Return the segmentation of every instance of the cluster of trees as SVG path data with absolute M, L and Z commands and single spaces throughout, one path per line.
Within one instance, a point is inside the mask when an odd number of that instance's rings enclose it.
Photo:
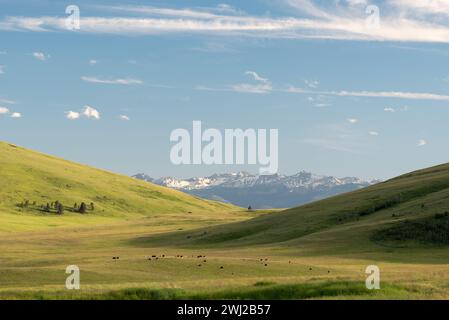
M 30 207 L 34 208 L 39 209 L 44 212 L 50 213 L 54 212 L 57 214 L 62 215 L 65 210 L 72 212 L 76 212 L 84 215 L 87 211 L 95 211 L 95 206 L 92 201 L 89 206 L 85 202 L 81 202 L 79 205 L 76 203 L 71 207 L 64 206 L 61 202 L 57 201 L 40 205 L 37 205 L 36 201 L 33 201 L 31 205 L 29 200 L 25 200 L 19 204 L 19 207 L 24 208 L 30 208 Z
M 84 213 L 86 213 L 87 210 L 94 211 L 95 209 L 94 203 L 92 202 L 91 202 L 89 207 L 83 202 L 79 205 L 79 207 L 77 203 L 74 204 L 73 208 L 75 212 Z

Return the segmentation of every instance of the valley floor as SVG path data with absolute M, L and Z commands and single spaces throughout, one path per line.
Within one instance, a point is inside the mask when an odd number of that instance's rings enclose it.
M 58 227 L 51 227 L 30 231 L 0 232 L 0 299 L 139 299 L 243 299 L 247 298 L 302 299 L 449 299 L 449 254 L 445 248 L 428 248 L 416 249 L 378 247 L 374 243 L 351 251 L 344 249 L 344 244 L 338 251 L 328 247 L 322 236 L 313 239 L 313 234 L 302 242 L 285 243 L 274 246 L 257 245 L 246 247 L 156 246 L 141 240 L 149 235 L 197 228 L 220 223 L 248 219 L 244 214 L 214 219 L 169 219 L 170 223 L 162 216 L 97 225 Z M 365 289 L 365 267 L 375 264 L 381 269 L 381 289 L 373 291 Z M 78 265 L 81 272 L 81 290 L 65 290 L 66 270 L 67 265 Z

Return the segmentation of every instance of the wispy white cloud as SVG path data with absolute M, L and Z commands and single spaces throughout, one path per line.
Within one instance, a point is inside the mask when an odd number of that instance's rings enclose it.
M 14 112 L 11 114 L 11 118 L 21 118 L 22 116 L 23 115 L 19 112 Z
M 344 0 L 351 6 L 364 6 L 368 5 L 368 0 Z
M 5 107 L 0 107 L 0 114 L 8 114 L 9 113 L 9 109 Z
M 206 43 L 200 46 L 192 48 L 191 50 L 200 52 L 209 53 L 234 53 L 238 52 L 237 50 L 228 44 L 221 42 L 206 42 Z
M 33 56 L 38 60 L 44 61 L 48 59 L 50 56 L 42 52 L 33 52 Z
M 4 65 L 0 65 L 0 74 L 4 74 L 5 72 L 4 73 L 5 66 Z
M 398 99 L 421 100 L 428 100 L 449 101 L 449 96 L 440 94 L 430 93 L 405 92 L 393 91 L 331 91 L 314 91 L 307 89 L 290 86 L 286 89 L 283 89 L 283 91 L 292 93 L 305 94 L 309 94 L 330 95 L 344 97 L 358 97 L 381 98 L 394 98 Z
M 424 139 L 420 139 L 418 142 L 417 147 L 422 147 L 428 144 L 427 140 Z
M 264 78 L 254 71 L 246 71 L 245 74 L 251 77 L 256 83 L 243 83 L 230 86 L 233 91 L 241 93 L 264 94 L 270 93 L 273 89 L 273 88 L 268 78 Z
M 96 65 L 98 61 L 94 59 L 90 59 L 92 60 L 89 60 L 89 64 L 92 65 Z
M 271 84 L 251 84 L 241 83 L 243 84 L 239 84 L 231 86 L 232 90 L 237 92 L 244 93 L 262 94 L 266 94 L 271 92 L 273 88 L 272 88 Z
M 87 117 L 88 118 L 92 118 L 98 120 L 100 119 L 100 115 L 99 111 L 94 108 L 90 106 L 85 106 L 84 108 L 83 115 Z
M 202 19 L 208 20 L 218 18 L 219 16 L 211 11 L 195 9 L 185 8 L 180 9 L 168 8 L 164 8 L 148 6 L 110 6 L 106 7 L 102 7 L 109 10 L 121 12 L 126 12 L 142 14 L 149 16 L 161 16 L 181 18 Z
M 418 1 L 402 0 L 390 0 L 390 3 L 394 6 L 400 11 L 404 13 L 425 15 L 429 14 L 445 16 L 449 16 L 449 2 L 445 0 L 422 0 Z
M 372 136 L 377 136 L 380 134 L 376 131 L 369 131 L 368 134 Z
M 91 83 L 105 84 L 132 85 L 138 85 L 143 84 L 143 81 L 138 79 L 129 78 L 121 79 L 104 79 L 96 77 L 83 76 L 80 78 L 84 81 Z
M 126 115 L 121 115 L 120 114 L 119 119 L 125 121 L 130 121 L 130 118 Z
M 354 124 L 358 123 L 359 120 L 355 118 L 348 118 L 347 121 L 352 124 Z
M 400 112 L 404 112 L 408 110 L 408 106 L 404 106 L 395 108 L 391 107 L 387 107 L 383 109 L 385 110 L 383 111 L 391 113 Z
M 319 84 L 320 83 L 316 80 L 304 80 L 304 84 L 305 83 L 307 87 L 314 89 L 318 88 Z
M 394 98 L 406 99 L 417 100 L 436 100 L 449 101 L 449 95 L 444 95 L 429 93 L 402 92 L 387 91 L 383 92 L 359 91 L 361 92 L 347 91 L 341 91 L 333 93 L 334 94 L 340 96 L 366 97 Z
M 267 15 L 247 15 L 228 6 L 212 8 L 183 8 L 177 9 L 160 7 L 138 6 L 116 6 L 102 7 L 120 13 L 120 16 L 82 16 L 81 21 L 82 28 L 78 32 L 89 33 L 147 35 L 169 33 L 211 33 L 229 36 L 246 36 L 257 37 L 348 40 L 369 41 L 422 42 L 432 42 L 449 43 L 449 23 L 443 19 L 431 19 L 436 16 L 446 16 L 448 4 L 445 0 L 422 1 L 392 0 L 383 2 L 380 8 L 382 13 L 380 27 L 374 28 L 367 25 L 367 13 L 363 9 L 368 3 L 362 0 L 328 1 L 321 2 L 309 0 L 285 0 L 291 10 L 291 16 L 271 17 Z M 3 18 L 0 22 L 0 30 L 41 32 L 54 31 L 66 32 L 65 17 L 30 17 L 15 16 Z M 127 12 L 130 16 L 126 17 Z
M 315 104 L 314 106 L 318 108 L 322 108 L 331 106 L 331 104 L 329 103 L 315 103 Z
M 254 81 L 254 83 L 240 83 L 232 85 L 221 87 L 213 87 L 201 85 L 197 86 L 193 89 L 202 91 L 233 92 L 255 94 L 267 94 L 273 91 L 273 87 L 268 78 L 264 78 L 257 73 L 253 71 L 246 71 L 245 74 L 251 77 Z
M 16 101 L 8 99 L 0 98 L 0 103 L 13 105 L 17 103 Z
M 246 71 L 245 74 L 250 76 L 256 81 L 264 82 L 265 83 L 269 81 L 267 78 L 264 78 L 262 77 L 257 73 L 253 71 Z
M 325 96 L 321 95 L 317 95 L 315 96 L 311 96 L 307 97 L 307 101 L 311 103 L 316 107 L 319 108 L 328 107 L 332 105 L 328 100 L 330 100 Z
M 231 91 L 228 89 L 224 89 L 216 88 L 208 86 L 202 85 L 196 85 L 194 88 L 194 90 L 203 91 L 212 91 L 210 92 L 219 91 Z

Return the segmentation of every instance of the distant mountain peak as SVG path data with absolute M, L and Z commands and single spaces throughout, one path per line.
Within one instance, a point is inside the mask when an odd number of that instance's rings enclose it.
M 230 173 L 218 173 L 205 177 L 196 177 L 185 179 L 179 179 L 172 177 L 165 177 L 156 179 L 141 173 L 132 177 L 150 182 L 196 195 L 204 198 L 225 201 L 242 206 L 252 205 L 252 208 L 290 207 L 342 193 L 362 188 L 379 182 L 379 180 L 365 180 L 355 177 L 349 177 L 339 178 L 331 176 L 317 175 L 304 170 L 292 175 L 275 174 L 271 175 L 259 175 L 243 171 Z

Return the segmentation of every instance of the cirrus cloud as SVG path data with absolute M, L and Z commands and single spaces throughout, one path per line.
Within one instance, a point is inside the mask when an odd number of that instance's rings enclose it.
M 121 79 L 104 79 L 96 77 L 83 76 L 80 78 L 84 81 L 91 83 L 105 84 L 126 85 L 138 85 L 143 84 L 143 81 L 142 81 L 138 79 L 129 78 Z
M 390 0 L 379 3 L 379 9 L 382 13 L 381 22 L 379 28 L 373 28 L 367 25 L 368 14 L 361 8 L 369 3 L 363 0 L 329 1 L 307 0 L 285 0 L 281 1 L 291 13 L 287 16 L 252 15 L 236 10 L 217 10 L 217 8 L 171 8 L 144 6 L 103 6 L 99 8 L 108 11 L 118 12 L 119 15 L 106 14 L 95 16 L 83 16 L 81 20 L 82 28 L 78 31 L 82 33 L 137 35 L 171 34 L 175 33 L 184 34 L 200 33 L 239 37 L 264 37 L 294 39 L 321 39 L 369 41 L 420 42 L 449 43 L 449 25 L 444 17 L 449 17 L 447 0 L 424 1 Z M 65 17 L 42 16 L 38 17 L 8 16 L 0 19 L 0 30 L 12 31 L 45 32 L 52 31 L 67 32 Z M 438 16 L 442 19 L 433 19 Z

